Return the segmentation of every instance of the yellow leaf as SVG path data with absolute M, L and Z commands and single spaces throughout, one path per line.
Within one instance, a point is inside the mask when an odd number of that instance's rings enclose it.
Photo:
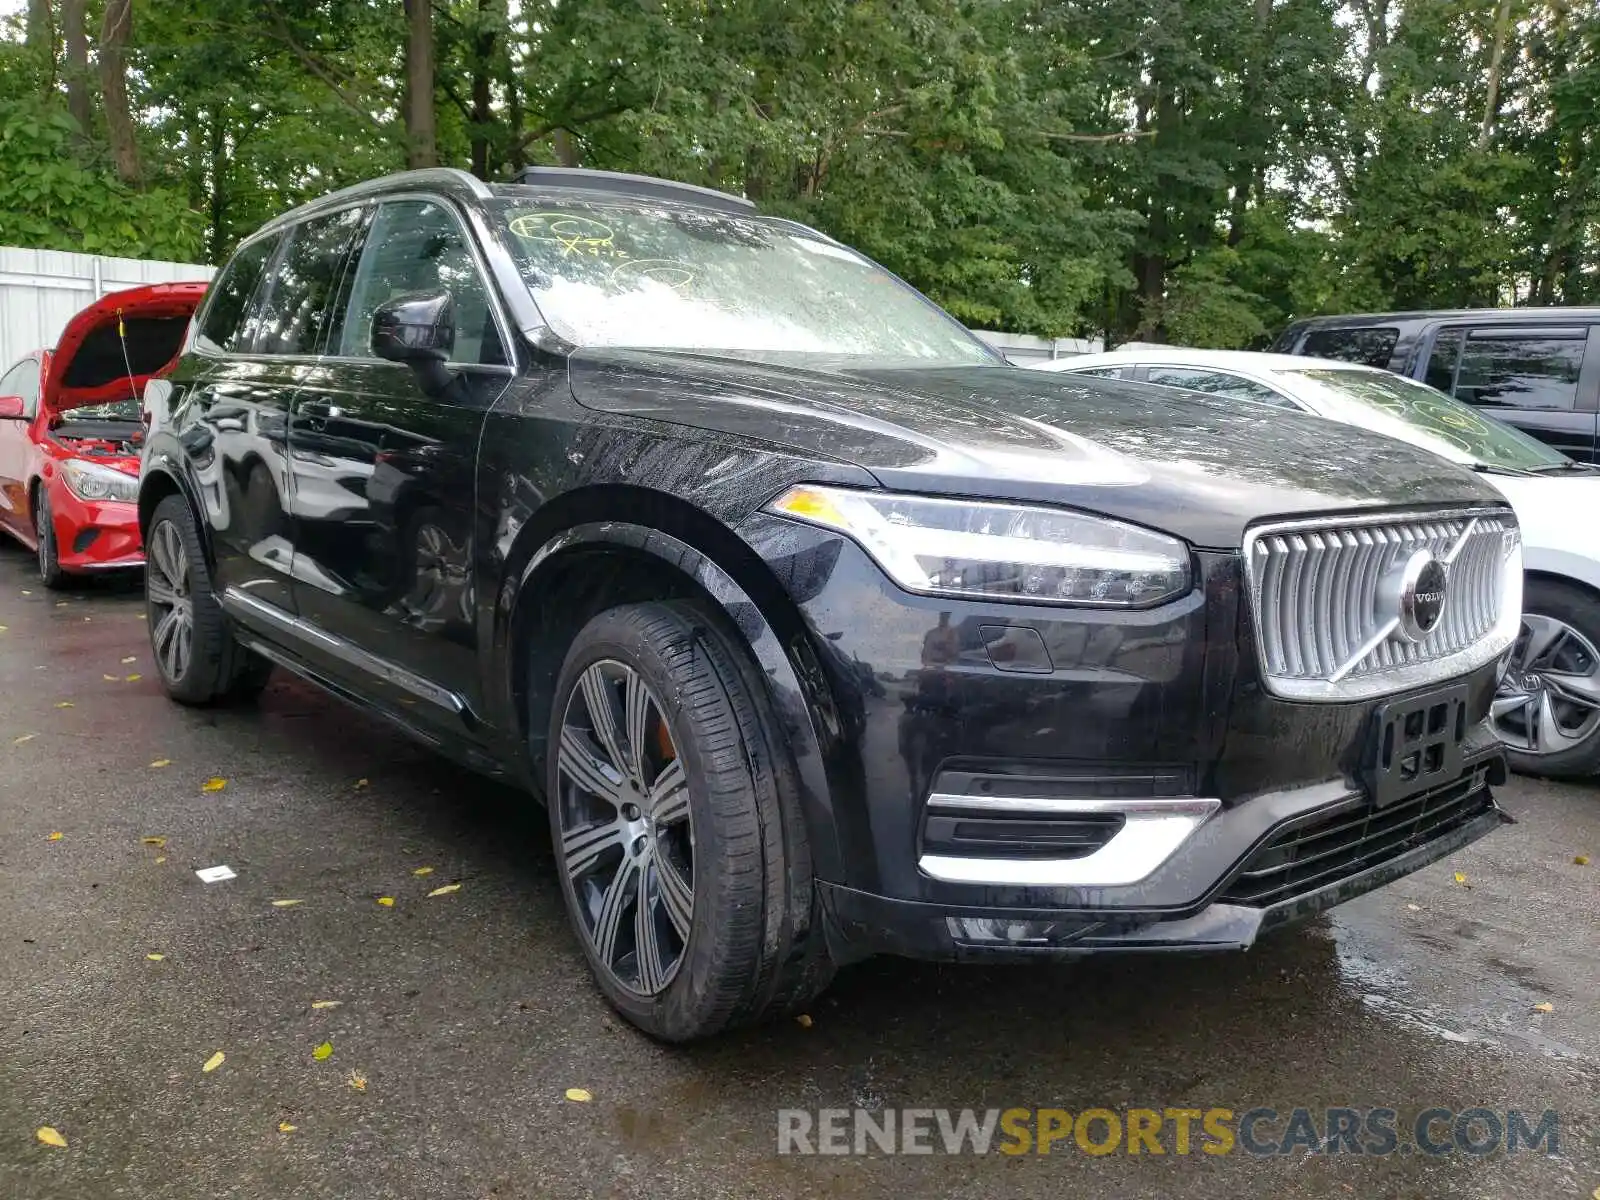
M 356 1071 L 352 1071 L 347 1079 L 348 1085 L 359 1091 L 366 1091 L 367 1079 Z
M 434 867 L 430 866 L 423 866 L 413 870 L 412 874 L 419 877 L 426 876 L 434 872 Z
M 125 675 L 125 682 L 138 682 L 142 677 L 143 675 L 136 673 Z
M 800 1014 L 795 1017 L 797 1023 L 803 1028 L 811 1028 L 813 1024 L 812 1018 L 806 1014 Z
M 164 836 L 146 836 L 141 839 L 142 844 L 160 849 L 165 847 L 167 840 Z
M 395 903 L 394 897 L 385 896 L 377 898 L 377 904 L 386 907 L 393 907 Z
M 280 1122 L 278 1126 L 278 1131 L 285 1134 L 294 1132 L 297 1128 L 296 1126 L 287 1122 Z
M 573 1087 L 566 1090 L 565 1097 L 570 1101 L 581 1103 L 586 1103 L 592 1101 L 592 1094 L 586 1089 Z
M 333 1054 L 333 1047 L 331 1043 L 325 1041 L 314 1048 L 312 1053 L 315 1060 L 320 1061 L 328 1059 Z
M 1455 883 L 1460 884 L 1464 884 L 1467 882 L 1467 878 L 1465 874 L 1460 872 L 1455 872 L 1453 878 Z
M 282 908 L 292 907 L 303 903 L 303 899 L 294 898 L 292 899 L 276 899 L 271 901 L 272 906 Z
M 130 656 L 125 657 L 120 660 L 122 664 L 130 664 L 136 662 L 137 660 L 136 656 Z
M 358 790 L 363 789 L 369 786 L 369 780 L 366 778 L 359 778 L 353 786 Z
M 1553 1012 L 1553 1004 L 1549 1002 L 1542 1002 L 1534 1005 L 1533 1008 L 1535 1012 L 1546 1014 Z
M 59 1148 L 65 1148 L 67 1144 L 66 1140 L 60 1132 L 52 1127 L 47 1126 L 39 1128 L 36 1132 L 36 1139 L 44 1144 Z
M 164 960 L 165 955 L 161 953 L 147 953 L 146 958 L 151 961 L 159 962 Z
M 158 759 L 153 761 L 149 764 L 150 768 L 155 769 L 165 768 L 171 764 L 171 759 Z
M 1574 857 L 1574 863 L 1581 866 L 1588 865 L 1589 861 L 1589 856 L 1585 854 L 1579 854 Z
M 322 1010 L 335 1008 L 341 1006 L 343 1002 L 338 1000 L 318 1000 L 311 1003 L 312 1010 Z
M 164 864 L 167 860 L 165 856 L 158 856 L 154 861 L 155 864 L 158 865 Z
M 15 738 L 13 744 L 20 745 L 32 740 L 38 735 L 30 733 Z
M 226 785 L 226 780 L 219 777 L 212 777 L 202 784 L 201 790 L 208 793 L 221 791 Z
M 69 701 L 62 701 L 55 704 L 56 709 L 67 709 L 75 707 L 74 703 Z
M 204 1064 L 202 1068 L 203 1072 L 208 1073 L 213 1071 L 219 1067 L 225 1060 L 225 1056 L 223 1052 L 219 1050 L 210 1057 Z
M 441 886 L 430 891 L 426 896 L 430 898 L 452 893 L 458 891 L 462 885 L 458 883 L 454 883 Z
M 47 836 L 47 840 L 54 841 L 58 841 L 63 839 L 64 835 L 61 831 L 55 831 L 57 832 L 52 832 Z

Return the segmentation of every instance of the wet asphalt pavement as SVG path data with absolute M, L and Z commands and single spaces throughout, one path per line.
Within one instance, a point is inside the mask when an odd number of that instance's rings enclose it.
M 1515 781 L 1501 797 L 1518 822 L 1453 858 L 1240 955 L 1107 961 L 1047 968 L 976 968 L 875 961 L 847 969 L 804 1026 L 791 1021 L 688 1049 L 661 1048 L 619 1024 L 592 989 L 561 909 L 542 812 L 524 798 L 462 772 L 299 682 L 278 678 L 257 708 L 195 713 L 165 701 L 150 663 L 139 593 L 102 582 L 55 596 L 34 582 L 28 555 L 0 548 L 0 1147 L 0 1197 L 695 1197 L 843 1196 L 1590 1197 L 1600 1171 L 1600 788 Z M 1330 1156 L 1087 1155 L 1065 1140 L 1050 1155 L 779 1157 L 775 1110 L 842 1107 L 1289 1108 L 1344 1105 L 1398 1108 L 1401 1126 L 1426 1107 L 1558 1110 L 1561 1154 Z M 193 871 L 220 863 L 238 878 L 204 885 Z M 59 1150 L 34 1139 L 47 1124 L 69 1141 Z

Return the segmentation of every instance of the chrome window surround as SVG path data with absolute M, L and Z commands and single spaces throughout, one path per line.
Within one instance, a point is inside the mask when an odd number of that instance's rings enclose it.
M 1270 694 L 1291 700 L 1334 702 L 1369 699 L 1459 677 L 1495 659 L 1514 644 L 1520 628 L 1523 576 L 1520 530 L 1508 507 L 1477 506 L 1436 511 L 1358 513 L 1318 519 L 1273 522 L 1248 529 L 1243 542 L 1243 567 L 1263 685 Z M 1430 541 L 1448 543 L 1447 561 L 1482 524 L 1501 536 L 1500 578 L 1478 581 L 1488 588 L 1486 602 L 1497 606 L 1487 627 L 1465 644 L 1451 647 L 1449 610 L 1436 630 L 1417 644 L 1394 638 L 1400 615 L 1349 612 L 1352 601 L 1375 606 L 1383 592 L 1380 581 L 1395 564 L 1381 566 L 1378 556 L 1370 554 L 1360 564 L 1330 564 L 1323 575 L 1329 536 L 1337 536 L 1339 550 L 1366 549 L 1378 544 L 1426 548 Z M 1312 589 L 1343 584 L 1366 594 L 1341 596 L 1347 628 L 1337 640 L 1332 633 L 1332 607 L 1323 616 L 1327 629 L 1288 628 L 1282 624 L 1288 614 L 1266 602 L 1266 539 L 1303 539 L 1314 534 L 1319 546 L 1298 546 L 1296 554 L 1316 554 L 1317 562 L 1292 583 Z M 1357 540 L 1363 535 L 1382 530 L 1380 542 Z
M 1187 797 L 1136 799 L 1082 798 L 1034 798 L 932 794 L 926 803 L 929 809 L 968 811 L 977 814 L 1000 812 L 1071 814 L 1122 814 L 1125 824 L 1102 846 L 1085 856 L 1063 859 L 1025 859 L 922 854 L 917 865 L 924 874 L 944 882 L 998 886 L 1069 887 L 1114 887 L 1140 883 L 1177 852 L 1195 831 L 1221 807 L 1220 800 Z

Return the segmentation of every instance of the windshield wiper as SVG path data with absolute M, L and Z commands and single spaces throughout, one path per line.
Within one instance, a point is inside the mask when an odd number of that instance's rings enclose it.
M 1528 474 L 1548 474 L 1573 472 L 1592 473 L 1595 469 L 1593 465 L 1569 460 L 1559 463 L 1545 465 L 1528 469 Z
M 1477 461 L 1468 464 L 1470 470 L 1478 473 L 1509 476 L 1530 476 L 1535 473 L 1531 470 L 1520 469 Z

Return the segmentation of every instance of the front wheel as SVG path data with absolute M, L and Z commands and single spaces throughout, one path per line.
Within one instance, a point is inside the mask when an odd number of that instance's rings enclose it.
M 1600 602 L 1573 585 L 1551 580 L 1529 580 L 1525 592 L 1522 629 L 1492 706 L 1490 721 L 1505 747 L 1512 768 L 1521 773 L 1558 778 L 1583 778 L 1600 771 Z
M 46 486 L 42 483 L 37 488 L 34 509 L 38 572 L 42 583 L 47 589 L 58 590 L 67 586 L 69 577 L 60 565 L 51 507 Z
M 665 1041 L 690 1041 L 797 1005 L 821 990 L 830 977 L 814 900 L 808 847 L 799 813 L 793 773 L 760 683 L 740 648 L 710 614 L 689 603 L 630 604 L 591 619 L 575 638 L 557 682 L 548 739 L 547 788 L 552 833 L 565 902 L 593 975 L 610 1003 L 635 1026 Z
M 162 683 L 172 700 L 198 706 L 256 695 L 266 685 L 272 664 L 236 642 L 216 596 L 193 514 L 181 495 L 170 495 L 157 504 L 146 535 L 145 591 L 151 648 Z

